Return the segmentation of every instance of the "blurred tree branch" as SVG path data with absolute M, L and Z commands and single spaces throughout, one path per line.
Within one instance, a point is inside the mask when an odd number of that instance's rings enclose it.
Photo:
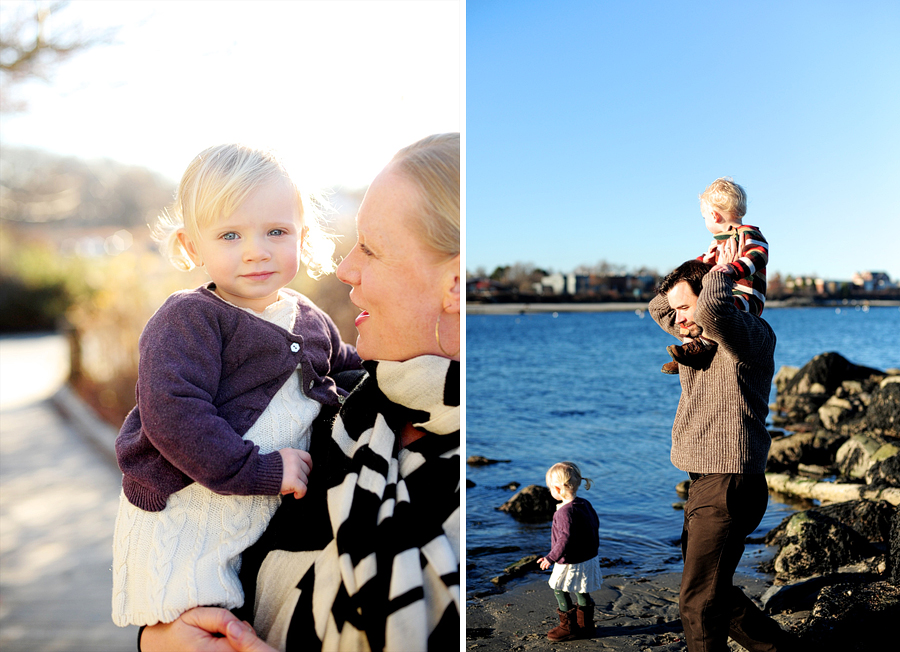
M 0 18 L 0 111 L 8 113 L 22 111 L 26 108 L 25 103 L 10 96 L 10 88 L 33 77 L 48 81 L 52 70 L 72 55 L 99 45 L 107 45 L 113 42 L 116 29 L 85 32 L 79 23 L 73 22 L 52 24 L 51 17 L 58 14 L 70 4 L 68 0 L 57 0 L 52 2 L 14 3 L 5 3 Z

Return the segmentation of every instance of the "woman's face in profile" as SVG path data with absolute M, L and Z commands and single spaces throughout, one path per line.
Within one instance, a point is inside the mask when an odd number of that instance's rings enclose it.
M 360 207 L 357 218 L 358 242 L 337 269 L 338 279 L 352 287 L 350 299 L 362 311 L 355 321 L 358 330 L 357 351 L 363 359 L 403 361 L 424 354 L 440 354 L 435 337 L 435 325 L 442 308 L 443 294 L 442 281 L 446 275 L 446 263 L 442 264 L 437 255 L 423 244 L 414 229 L 419 222 L 413 218 L 419 206 L 419 192 L 414 184 L 388 166 L 371 184 Z

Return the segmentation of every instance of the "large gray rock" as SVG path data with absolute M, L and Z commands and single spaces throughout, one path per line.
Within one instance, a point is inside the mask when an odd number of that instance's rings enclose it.
M 839 354 L 831 352 L 816 356 L 795 373 L 791 370 L 779 371 L 780 377 L 776 385 L 778 393 L 772 416 L 780 422 L 805 422 L 832 428 L 846 421 L 856 418 L 868 397 L 867 393 L 875 388 L 884 375 L 878 370 L 853 364 Z M 825 405 L 833 397 L 836 402 Z
M 803 611 L 811 611 L 819 594 L 823 588 L 838 584 L 852 585 L 867 584 L 881 579 L 878 575 L 871 573 L 847 572 L 840 572 L 827 575 L 821 575 L 788 584 L 776 584 L 770 587 L 760 598 L 766 612 L 772 614 Z
M 868 470 L 875 462 L 874 457 L 877 452 L 885 443 L 874 437 L 863 434 L 856 434 L 844 443 L 836 453 L 835 466 L 839 473 L 845 477 L 857 480 L 865 478 Z
M 823 394 L 830 397 L 845 380 L 867 380 L 874 376 L 884 376 L 883 372 L 875 369 L 854 364 L 836 352 L 828 352 L 816 356 L 800 369 L 785 385 L 784 394 Z
M 896 650 L 898 641 L 896 627 L 900 612 L 900 588 L 885 581 L 862 585 L 843 584 L 826 587 L 821 590 L 809 618 L 804 625 L 801 632 L 802 639 L 810 648 L 823 652 L 868 652 Z
M 814 433 L 796 433 L 791 435 L 772 440 L 768 456 L 766 470 L 773 472 L 780 472 L 795 469 L 813 447 L 813 442 L 815 437 Z
M 536 485 L 528 485 L 520 490 L 501 506 L 496 509 L 509 514 L 518 520 L 525 522 L 544 522 L 552 520 L 558 502 L 551 495 L 547 487 Z
M 774 376 L 773 381 L 776 387 L 776 391 L 779 393 L 783 392 L 786 388 L 788 384 L 796 375 L 800 371 L 800 367 L 790 366 L 782 366 Z
M 835 572 L 838 568 L 861 560 L 874 554 L 872 547 L 863 535 L 832 517 L 815 510 L 808 510 L 793 515 L 788 521 L 780 536 L 781 547 L 774 560 L 774 567 L 777 579 L 781 581 L 790 581 Z
M 852 529 L 872 543 L 885 543 L 888 539 L 892 520 L 899 509 L 886 501 L 880 500 L 875 501 L 862 499 L 814 507 L 807 511 L 817 513 L 834 520 Z M 780 547 L 786 544 L 785 538 L 788 526 L 797 514 L 804 514 L 808 512 L 798 512 L 784 518 L 779 525 L 771 529 L 763 539 L 766 545 Z
M 837 452 L 850 436 L 839 433 L 820 429 L 815 432 L 812 448 L 804 457 L 804 463 L 815 464 L 833 468 Z
M 785 437 L 773 439 L 767 464 L 767 471 L 774 472 L 794 472 L 800 464 L 830 468 L 834 465 L 836 453 L 849 437 L 840 433 L 819 428 L 813 432 L 797 432 Z
M 874 462 L 867 471 L 866 476 L 866 480 L 867 484 L 876 485 L 885 485 L 895 487 L 900 487 L 900 448 L 894 444 L 886 444 L 877 451 L 873 457 Z
M 872 543 L 878 544 L 885 543 L 889 540 L 892 519 L 897 509 L 885 500 L 874 501 L 870 500 L 855 500 L 816 507 L 815 511 L 834 519 L 851 528 Z
M 818 409 L 818 416 L 822 427 L 828 430 L 835 430 L 840 423 L 848 420 L 857 414 L 857 409 L 853 402 L 846 398 L 840 398 L 833 395 Z
M 873 392 L 870 403 L 863 418 L 866 427 L 894 436 L 900 436 L 900 382 L 894 381 L 890 382 L 883 382 L 877 390 Z M 889 381 L 897 377 L 890 377 Z
M 774 412 L 778 414 L 781 421 L 785 423 L 800 423 L 805 422 L 808 417 L 812 415 L 818 417 L 817 411 L 825 402 L 829 396 L 823 393 L 814 394 L 807 393 L 803 394 L 779 394 L 774 407 Z

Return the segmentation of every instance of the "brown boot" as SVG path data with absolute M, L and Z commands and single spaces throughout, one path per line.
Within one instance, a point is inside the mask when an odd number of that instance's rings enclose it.
M 679 375 L 678 363 L 674 361 L 669 362 L 664 364 L 661 369 L 661 373 L 672 375 Z
M 594 613 L 594 602 L 586 606 L 577 606 L 576 620 L 579 629 L 578 638 L 591 638 L 595 636 L 596 632 L 593 619 Z
M 546 637 L 552 641 L 566 641 L 578 638 L 578 634 L 579 630 L 576 612 L 576 607 L 572 607 L 571 609 L 565 612 L 557 609 L 560 621 L 560 625 L 549 632 Z
M 667 350 L 675 362 L 696 369 L 704 369 L 708 367 L 717 349 L 717 345 L 712 343 L 708 346 L 697 340 L 692 340 L 681 345 L 671 345 L 667 347 Z

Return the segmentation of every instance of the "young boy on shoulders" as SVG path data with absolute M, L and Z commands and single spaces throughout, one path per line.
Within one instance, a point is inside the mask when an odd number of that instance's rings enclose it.
M 747 195 L 743 188 L 727 176 L 715 180 L 700 196 L 701 212 L 707 228 L 713 235 L 713 240 L 706 252 L 696 259 L 716 265 L 713 269 L 731 275 L 735 280 L 733 295 L 735 306 L 759 317 L 763 311 L 766 295 L 766 268 L 768 260 L 768 243 L 757 227 L 743 224 L 747 209 Z M 692 338 L 684 331 L 682 345 L 671 345 L 666 348 L 673 360 L 663 365 L 661 372 L 668 374 L 679 374 L 678 365 L 683 364 L 695 368 L 704 368 L 711 360 L 717 346 L 715 342 L 702 337 Z M 734 262 L 724 264 L 718 263 L 722 254 L 736 249 L 739 253 Z

